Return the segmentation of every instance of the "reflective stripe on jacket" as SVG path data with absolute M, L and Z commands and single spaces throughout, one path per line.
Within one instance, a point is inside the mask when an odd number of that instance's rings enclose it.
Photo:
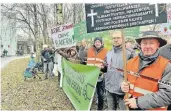
M 142 75 L 152 78 L 157 79 L 161 79 L 162 77 L 162 75 L 165 69 L 167 64 L 168 64 L 168 60 L 164 58 L 161 56 L 158 57 L 156 61 L 152 64 L 146 67 L 142 70 L 139 72 L 139 69 L 140 59 L 138 56 L 134 58 L 129 61 L 128 60 L 127 66 L 127 70 L 135 72 L 138 72 Z M 130 83 L 130 87 L 129 94 L 133 96 L 131 97 L 137 97 L 152 93 L 157 92 L 158 90 L 158 83 L 159 82 L 155 81 L 140 77 L 138 77 L 128 74 L 128 80 Z M 166 107 L 162 107 L 162 108 L 151 109 L 154 110 L 166 110 Z
M 94 48 L 95 47 L 92 47 L 88 49 L 87 60 L 87 65 L 92 65 L 90 66 L 95 65 L 101 65 L 104 61 L 107 53 L 107 49 L 103 48 L 99 50 L 101 51 L 97 52 L 96 51 Z

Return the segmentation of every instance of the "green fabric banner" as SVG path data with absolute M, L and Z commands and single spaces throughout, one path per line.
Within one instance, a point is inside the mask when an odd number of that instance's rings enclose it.
M 80 22 L 76 24 L 75 23 L 74 30 L 74 40 L 76 41 L 80 41 L 85 38 L 86 39 L 90 39 L 94 37 L 98 37 L 104 35 L 104 32 L 106 35 L 106 31 L 98 32 L 91 33 L 87 33 L 86 22 L 87 21 L 82 21 Z
M 67 96 L 68 97 L 75 108 L 77 110 L 90 110 L 91 104 L 92 104 L 92 100 L 94 95 L 95 89 L 97 82 L 100 71 L 100 69 L 94 66 L 89 66 L 77 64 L 72 63 L 64 59 L 62 60 L 63 74 L 63 80 L 62 85 L 63 89 Z
M 127 28 L 124 29 L 124 35 L 125 37 L 129 37 L 138 38 L 139 36 L 140 31 L 140 27 L 138 25 L 137 27 L 133 27 Z
M 75 23 L 74 30 L 74 40 L 79 41 L 85 38 L 85 39 L 89 39 L 95 37 L 101 36 L 103 37 L 108 36 L 108 37 L 112 35 L 108 35 L 110 34 L 108 32 L 110 31 L 103 31 L 99 32 L 87 33 L 86 22 L 87 21 L 82 21 L 80 22 L 76 24 Z M 127 36 L 137 38 L 139 36 L 140 28 L 141 27 L 137 26 L 135 27 L 125 28 L 124 31 L 124 36 L 129 37 Z

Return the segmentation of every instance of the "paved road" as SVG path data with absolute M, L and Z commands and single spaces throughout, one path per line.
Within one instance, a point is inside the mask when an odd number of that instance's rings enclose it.
M 1 56 L 1 65 L 0 66 L 2 70 L 9 62 L 10 62 L 16 59 L 29 57 L 29 55 L 25 55 L 23 56 L 16 56 L 6 57 L 2 58 Z

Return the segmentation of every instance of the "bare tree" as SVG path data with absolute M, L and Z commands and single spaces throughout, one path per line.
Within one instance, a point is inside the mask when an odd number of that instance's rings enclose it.
M 63 9 L 64 13 L 63 11 L 63 18 L 64 16 L 63 20 L 64 18 L 64 23 L 73 22 L 74 24 L 78 23 L 83 20 L 85 20 L 85 11 L 84 6 L 86 5 L 82 4 L 64 4 Z
M 11 5 L 5 4 L 1 4 L 1 5 L 3 9 L 1 12 L 3 14 L 1 15 L 9 19 L 13 20 L 15 19 L 17 23 L 17 29 L 19 29 L 21 30 L 28 35 L 28 38 L 33 38 L 37 43 L 34 45 L 38 46 L 36 45 L 40 46 L 38 49 L 38 47 L 35 49 L 40 50 L 42 43 L 51 45 L 48 43 L 51 42 L 49 31 L 49 28 L 53 27 L 51 26 L 59 25 L 67 23 L 73 23 L 75 24 L 85 19 L 85 17 L 84 4 L 62 4 L 58 3 L 60 4 L 9 4 Z M 40 41 L 43 40 L 44 42 Z

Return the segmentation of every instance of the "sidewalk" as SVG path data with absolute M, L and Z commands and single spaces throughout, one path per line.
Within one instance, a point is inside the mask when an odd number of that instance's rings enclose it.
M 1 70 L 10 62 L 16 59 L 25 58 L 30 57 L 29 53 L 28 55 L 18 56 L 13 56 L 1 57 L 0 59 L 1 63 L 0 68 L 1 66 Z

